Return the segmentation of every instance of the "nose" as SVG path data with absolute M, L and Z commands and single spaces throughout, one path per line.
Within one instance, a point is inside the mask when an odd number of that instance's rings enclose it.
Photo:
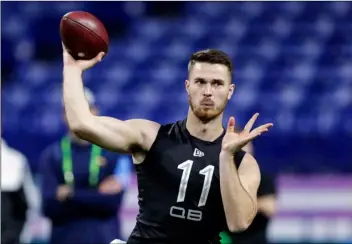
M 209 97 L 213 96 L 212 95 L 212 88 L 210 84 L 207 84 L 204 89 L 204 96 Z

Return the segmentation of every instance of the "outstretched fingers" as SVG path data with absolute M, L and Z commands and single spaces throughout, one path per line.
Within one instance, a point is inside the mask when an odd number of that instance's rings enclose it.
M 259 115 L 259 113 L 255 113 L 252 117 L 247 123 L 244 128 L 244 131 L 249 133 L 251 130 L 253 126 Z
M 253 140 L 254 139 L 264 133 L 268 131 L 273 125 L 272 123 L 267 123 L 267 124 L 257 127 L 257 128 L 250 132 L 246 139 L 245 138 L 246 143 Z
M 257 136 L 262 134 L 263 133 L 268 131 L 273 125 L 272 123 L 268 123 L 266 124 L 265 124 L 256 128 L 252 131 L 251 130 L 250 134 L 257 135 Z

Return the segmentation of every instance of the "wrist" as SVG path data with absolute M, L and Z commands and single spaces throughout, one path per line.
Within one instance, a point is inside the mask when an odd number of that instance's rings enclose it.
M 63 71 L 64 75 L 76 75 L 81 76 L 83 72 L 82 69 L 78 68 L 80 67 L 74 66 L 68 65 L 70 66 L 64 66 Z
M 233 157 L 234 153 L 226 150 L 221 150 L 220 155 L 219 153 L 220 157 L 220 160 L 222 160 L 226 161 L 232 159 L 233 159 Z

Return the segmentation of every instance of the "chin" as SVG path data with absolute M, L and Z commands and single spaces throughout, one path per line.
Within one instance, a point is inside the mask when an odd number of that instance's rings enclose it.
M 224 101 L 220 106 L 209 107 L 205 107 L 194 103 L 190 97 L 189 98 L 189 103 L 192 111 L 197 118 L 203 122 L 208 122 L 216 118 L 222 114 L 226 106 L 226 103 L 228 102 Z
M 200 108 L 193 110 L 193 112 L 199 120 L 204 121 L 202 122 L 207 122 L 212 120 L 219 116 L 222 112 L 223 111 L 220 111 L 212 109 L 205 109 Z

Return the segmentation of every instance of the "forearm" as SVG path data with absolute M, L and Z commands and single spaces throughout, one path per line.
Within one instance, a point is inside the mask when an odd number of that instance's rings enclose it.
M 226 216 L 227 223 L 230 231 L 237 231 L 242 230 L 247 228 L 252 221 L 256 214 L 257 210 L 257 206 L 256 199 L 253 199 L 247 191 L 243 186 L 239 177 L 234 160 L 234 156 L 228 153 L 220 152 L 220 166 L 219 164 L 220 171 L 220 184 L 222 199 Z
M 84 88 L 82 78 L 82 71 L 75 67 L 65 67 L 63 73 L 63 95 L 66 115 L 70 128 L 74 130 L 74 129 L 78 127 L 91 115 L 88 102 L 87 101 L 84 94 Z

